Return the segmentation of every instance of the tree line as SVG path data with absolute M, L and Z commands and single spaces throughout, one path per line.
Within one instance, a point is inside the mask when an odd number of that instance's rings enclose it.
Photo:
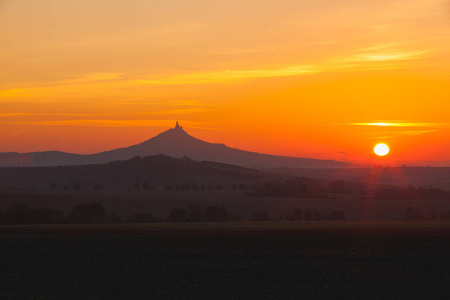
M 9 207 L 0 211 L 0 225 L 13 224 L 84 224 L 107 223 L 146 223 L 169 222 L 237 222 L 242 220 L 241 215 L 235 215 L 222 206 L 210 206 L 204 207 L 190 203 L 187 207 L 173 208 L 165 219 L 157 218 L 150 212 L 144 212 L 132 214 L 125 219 L 113 212 L 109 214 L 103 205 L 99 203 L 84 203 L 76 205 L 65 214 L 62 210 L 49 208 L 41 208 L 31 207 L 25 204 L 19 202 L 13 204 Z M 314 212 L 307 210 L 303 213 L 298 209 L 294 210 L 291 214 L 286 214 L 284 217 L 274 218 L 264 209 L 254 213 L 249 221 L 279 221 L 283 220 L 290 221 L 337 220 L 345 220 L 345 214 L 341 211 L 334 211 L 327 215 L 323 215 L 318 212 Z
M 203 207 L 199 205 L 191 204 L 186 207 L 173 208 L 166 219 L 161 219 L 156 217 L 150 212 L 135 213 L 125 219 L 113 212 L 108 214 L 104 206 L 98 203 L 84 203 L 76 205 L 66 214 L 61 210 L 49 208 L 35 208 L 22 203 L 14 203 L 9 207 L 0 211 L 0 225 L 13 224 L 85 224 L 108 223 L 146 223 L 169 222 L 233 222 L 243 221 L 240 215 L 234 215 L 225 208 L 220 206 L 211 206 Z M 266 209 L 255 211 L 249 221 L 261 222 L 276 221 L 341 221 L 347 219 L 344 211 L 338 210 L 334 210 L 327 214 L 316 211 L 295 209 L 290 213 L 274 218 Z M 446 211 L 439 215 L 435 214 L 426 217 L 419 208 L 409 207 L 404 212 L 404 219 L 433 219 L 450 220 L 450 212 Z
M 417 187 L 413 185 L 408 185 L 403 187 L 395 186 L 375 186 L 373 191 L 367 191 L 363 184 L 356 183 L 338 180 L 330 181 L 320 181 L 308 178 L 301 177 L 288 180 L 281 182 L 267 182 L 251 191 L 246 194 L 249 196 L 278 197 L 302 197 L 326 199 L 340 194 L 345 195 L 358 195 L 363 198 L 368 197 L 379 199 L 450 199 L 450 191 L 442 190 L 437 187 L 428 186 L 424 187 Z

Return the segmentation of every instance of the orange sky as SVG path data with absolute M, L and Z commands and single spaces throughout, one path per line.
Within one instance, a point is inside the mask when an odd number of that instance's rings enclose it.
M 94 0 L 26 0 L 22 1 L 0 0 L 0 152 L 58 150 L 77 153 L 92 153 L 137 144 L 173 126 L 177 120 L 190 134 L 207 141 L 224 143 L 231 147 L 265 153 L 381 164 L 450 162 L 450 2 L 440 0 L 317 1 L 305 0 L 232 1 L 185 0 Z M 374 157 L 373 145 L 385 141 L 391 148 L 391 153 L 383 158 Z

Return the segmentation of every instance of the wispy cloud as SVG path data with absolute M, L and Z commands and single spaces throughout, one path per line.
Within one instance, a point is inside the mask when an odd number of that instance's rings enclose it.
M 94 94 L 96 90 L 91 87 L 94 85 L 99 88 L 103 88 L 103 91 L 110 91 L 113 86 L 124 80 L 123 79 L 124 73 L 92 73 L 79 77 L 65 80 L 41 82 L 31 82 L 21 83 L 19 88 L 5 89 L 7 90 L 0 90 L 0 102 L 6 102 L 14 98 L 22 98 L 31 97 L 37 101 L 43 102 L 50 101 L 55 93 L 60 93 L 65 96 L 69 95 L 73 95 L 73 92 L 87 91 L 87 89 L 84 85 L 89 85 L 89 88 Z
M 440 123 L 408 122 L 370 122 L 366 123 L 349 123 L 346 125 L 367 126 L 388 127 L 436 127 L 450 127 L 450 123 Z
M 162 126 L 167 126 L 168 122 L 167 120 L 57 120 L 51 121 L 45 120 L 43 121 L 0 121 L 0 123 L 7 124 L 23 125 L 44 126 L 60 126 L 83 127 L 139 127 Z
M 142 116 L 163 115 L 184 114 L 200 112 L 204 112 L 211 111 L 211 109 L 206 107 L 193 107 L 189 108 L 184 108 L 165 110 L 161 110 L 150 112 L 123 113 L 121 114 L 116 113 L 114 114 L 103 113 L 101 114 L 71 113 L 33 113 L 23 112 L 15 113 L 0 113 L 0 118 L 3 117 L 59 117 L 63 118 L 66 117 L 80 117 L 78 118 L 86 117 L 90 117 L 105 118 L 109 117 L 120 118 L 124 118 L 136 116 Z M 103 120 L 97 120 L 102 122 Z
M 31 84 L 24 84 L 25 87 L 9 89 L 5 90 L 0 90 L 0 96 L 13 96 L 23 92 L 28 91 L 33 89 L 46 88 L 53 86 L 68 86 L 81 83 L 99 82 L 103 81 L 118 80 L 123 78 L 124 73 L 91 73 L 77 78 L 67 79 L 68 80 L 51 81 Z
M 363 53 L 354 55 L 342 60 L 345 62 L 380 62 L 393 61 L 412 60 L 417 59 L 423 56 L 427 52 L 423 51 L 401 52 L 391 52 L 385 51 L 387 52 L 381 52 Z
M 183 100 L 179 101 L 157 102 L 149 101 L 126 101 L 120 102 L 129 105 L 145 105 L 166 106 L 193 107 L 223 107 L 224 105 L 225 104 L 210 103 L 206 103 L 198 101 L 192 100 L 186 100 L 184 101 Z
M 405 135 L 420 135 L 435 132 L 439 131 L 435 129 L 433 130 L 417 130 L 401 131 L 397 133 L 399 133 Z
M 362 67 L 380 67 L 381 63 L 391 63 L 391 65 L 382 67 L 385 68 L 402 67 L 399 65 L 394 65 L 393 63 L 403 61 L 419 59 L 426 55 L 426 51 L 410 51 L 398 49 L 405 43 L 397 42 L 377 45 L 356 50 L 354 54 L 342 58 L 325 60 L 306 65 L 292 65 L 269 68 L 259 68 L 244 70 L 224 70 L 205 72 L 199 72 L 154 76 L 149 76 L 146 78 L 133 79 L 129 81 L 136 84 L 157 85 L 196 84 L 248 79 L 295 76 L 307 75 L 336 70 L 349 69 L 358 69 Z
M 179 109 L 163 110 L 161 111 L 145 113 L 136 113 L 136 115 L 163 115 L 180 114 L 184 114 L 202 112 L 207 112 L 212 110 L 209 108 L 181 108 Z
M 426 51 L 418 50 L 404 50 L 406 43 L 402 42 L 394 42 L 392 43 L 387 43 L 377 44 L 369 47 L 361 48 L 355 51 L 355 53 L 343 58 L 339 59 L 337 63 L 356 63 L 352 66 L 357 68 L 357 64 L 361 64 L 365 63 L 369 64 L 382 63 L 389 63 L 419 59 L 425 56 L 427 53 Z
M 88 120 L 59 120 L 27 121 L 0 121 L 0 124 L 28 125 L 35 126 L 46 126 L 69 127 L 156 127 L 170 127 L 178 120 L 174 119 L 155 120 L 141 119 L 113 120 L 108 120 L 90 119 Z M 214 130 L 225 130 L 227 129 L 212 127 L 210 123 L 188 121 L 190 122 L 183 122 L 183 126 L 190 128 Z
M 383 43 L 372 46 L 359 49 L 358 51 L 364 53 L 368 53 L 376 51 L 384 50 L 388 50 L 397 49 L 406 45 L 406 43 L 402 42 L 394 42 L 390 43 Z
M 51 82 L 47 84 L 67 84 L 78 83 L 93 82 L 98 81 L 115 80 L 119 79 L 125 74 L 123 73 L 94 73 L 90 74 L 87 74 L 81 77 L 67 80 L 57 81 Z
M 118 87 L 134 88 L 147 85 L 153 86 L 176 85 L 205 84 L 250 79 L 283 77 L 296 76 L 302 76 L 338 70 L 369 69 L 390 69 L 404 67 L 398 62 L 418 59 L 424 57 L 427 52 L 415 50 L 415 51 L 401 49 L 406 44 L 398 42 L 392 43 L 381 44 L 355 50 L 354 53 L 344 57 L 336 58 L 330 57 L 321 61 L 317 61 L 310 64 L 297 64 L 285 65 L 237 70 L 217 70 L 167 74 L 150 74 L 144 77 L 138 78 L 131 78 L 124 73 L 91 73 L 75 78 L 64 80 L 47 82 L 38 84 L 33 87 L 0 91 L 0 96 L 13 96 L 25 92 L 49 92 L 48 88 L 61 87 L 74 88 L 84 84 L 95 84 L 100 88 L 104 88 L 103 92 L 108 92 L 111 88 Z M 196 104 L 187 102 L 181 105 L 194 105 Z
M 419 129 L 415 130 L 398 130 L 394 132 L 389 132 L 393 134 L 389 135 L 380 136 L 372 137 L 375 139 L 389 139 L 398 137 L 400 135 L 416 136 L 431 133 L 439 131 L 437 130 L 439 129 L 424 130 Z
M 242 79 L 263 78 L 274 77 L 296 76 L 317 73 L 321 71 L 321 68 L 310 65 L 303 65 L 299 66 L 292 66 L 269 69 L 236 70 L 225 70 L 221 71 L 205 72 L 182 74 L 172 75 L 151 79 L 136 79 L 131 81 L 140 84 L 153 84 L 157 85 L 164 84 L 191 84 L 210 83 Z
M 79 117 L 98 116 L 118 116 L 118 114 L 95 114 L 75 113 L 37 113 L 23 112 L 19 112 L 17 113 L 0 113 L 0 117 L 12 117 L 41 116 L 49 116 L 70 117 Z
M 376 128 L 384 128 L 388 130 L 389 136 L 377 137 L 378 138 L 393 138 L 399 135 L 407 135 L 414 136 L 436 132 L 442 129 L 450 128 L 450 123 L 441 123 L 419 122 L 368 122 L 366 123 L 347 123 L 347 125 L 356 126 L 364 126 Z M 386 134 L 386 130 L 382 131 Z
M 24 90 L 22 89 L 9 89 L 7 90 L 0 90 L 0 97 L 3 96 L 13 96 L 17 94 L 22 92 Z

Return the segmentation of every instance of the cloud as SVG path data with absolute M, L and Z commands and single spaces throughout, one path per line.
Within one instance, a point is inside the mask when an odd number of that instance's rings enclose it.
M 22 112 L 18 113 L 0 113 L 0 117 L 13 117 L 34 116 L 50 116 L 69 117 L 73 117 L 94 116 L 117 116 L 117 114 L 87 114 L 67 113 L 29 113 Z
M 170 119 L 157 120 L 139 119 L 113 120 L 90 119 L 88 120 L 59 120 L 27 121 L 0 121 L 0 124 L 26 125 L 35 126 L 46 126 L 69 127 L 156 127 L 171 127 L 178 120 L 170 118 Z M 217 130 L 226 130 L 221 128 L 211 127 L 210 123 L 190 121 L 188 122 L 183 122 L 184 127 L 200 129 Z
M 426 53 L 423 51 L 417 51 L 415 52 L 381 52 L 365 53 L 356 55 L 352 57 L 350 57 L 345 61 L 356 62 L 374 62 L 393 61 L 410 60 L 417 59 L 423 56 Z
M 439 131 L 437 130 L 411 130 L 409 131 L 401 131 L 397 132 L 400 134 L 407 135 L 420 135 L 435 132 Z
M 427 53 L 424 51 L 403 51 L 390 48 L 391 47 L 398 44 L 384 44 L 368 48 L 360 49 L 360 53 L 349 56 L 340 60 L 342 62 L 385 62 L 398 61 L 413 60 L 418 59 L 423 57 Z
M 179 101 L 162 102 L 140 101 L 126 101 L 120 102 L 129 105 L 149 105 L 166 106 L 170 106 L 191 107 L 223 107 L 224 105 L 222 104 L 206 103 L 198 101 L 192 100 L 183 100 Z
M 399 68 L 404 66 L 395 63 L 398 63 L 404 61 L 416 60 L 424 57 L 427 53 L 426 51 L 418 50 L 405 50 L 401 48 L 408 44 L 404 42 L 394 42 L 388 43 L 377 44 L 373 46 L 357 49 L 355 53 L 339 59 L 335 61 L 339 66 L 346 68 L 366 68 L 368 67 L 372 69 L 386 69 Z
M 46 82 L 32 83 L 22 84 L 22 88 L 16 88 L 4 90 L 0 90 L 0 97 L 21 97 L 28 96 L 32 93 L 34 97 L 37 93 L 44 92 L 50 92 L 57 88 L 74 88 L 75 85 L 86 83 L 91 83 L 104 82 L 121 79 L 125 73 L 91 73 L 80 77 L 66 80 L 52 81 Z
M 440 129 L 445 128 L 450 128 L 450 123 L 441 123 L 419 122 L 370 122 L 368 123 L 349 123 L 346 125 L 357 126 L 363 126 L 376 127 L 390 129 L 395 129 L 395 131 L 390 131 L 391 136 L 384 136 L 384 138 L 392 138 L 396 135 L 411 135 L 415 136 L 429 133 L 436 132 Z M 403 130 L 404 128 L 408 128 L 408 130 Z
M 0 90 L 0 97 L 5 96 L 12 96 L 22 92 L 24 90 L 22 89 L 10 89 L 6 90 Z
M 385 136 L 379 136 L 374 138 L 379 139 L 388 139 L 397 137 L 399 135 L 405 135 L 416 136 L 429 133 L 435 132 L 439 131 L 435 129 L 433 130 L 421 130 L 417 129 L 419 130 L 407 130 L 409 131 L 404 130 L 396 131 L 393 135 Z
M 137 116 L 167 115 L 178 114 L 182 114 L 212 111 L 208 108 L 194 107 L 196 108 L 181 108 L 177 109 L 163 110 L 151 112 L 142 112 L 117 114 L 112 114 L 104 113 L 100 114 L 78 113 L 27 113 L 23 112 L 15 113 L 0 113 L 0 118 L 3 117 L 62 117 L 60 118 L 69 117 L 99 117 L 103 118 L 107 117 L 122 118 Z M 108 121 L 108 119 L 102 119 L 100 120 L 92 120 L 95 121 Z
M 154 84 L 158 85 L 163 84 L 192 84 L 211 83 L 234 80 L 245 79 L 260 78 L 275 77 L 296 76 L 317 73 L 321 71 L 320 68 L 309 65 L 300 65 L 296 66 L 291 66 L 276 68 L 271 68 L 244 70 L 227 70 L 208 72 L 204 72 L 181 74 L 171 75 L 153 79 L 136 79 L 131 81 L 140 84 Z
M 392 43 L 386 43 L 380 44 L 373 46 L 359 49 L 359 52 L 363 52 L 364 53 L 377 51 L 390 49 L 391 50 L 399 47 L 400 46 L 404 46 L 407 44 L 403 42 L 394 42 Z
M 78 78 L 67 80 L 53 82 L 47 83 L 50 84 L 62 84 L 81 83 L 99 81 L 114 80 L 119 79 L 125 74 L 123 73 L 90 73 L 92 74 L 87 74 L 79 78 Z
M 43 126 L 57 126 L 80 127 L 140 127 L 163 126 L 167 126 L 167 120 L 57 120 L 51 121 L 46 120 L 42 121 L 10 121 L 0 122 L 4 124 L 24 125 Z
M 191 84 L 214 83 L 226 81 L 275 77 L 282 77 L 308 75 L 336 70 L 349 69 L 358 69 L 369 64 L 373 66 L 381 66 L 376 63 L 391 63 L 422 58 L 427 53 L 424 51 L 408 51 L 396 49 L 399 47 L 405 45 L 405 43 L 397 42 L 395 43 L 387 43 L 360 49 L 354 54 L 343 58 L 326 60 L 312 64 L 304 65 L 298 64 L 268 68 L 259 68 L 244 70 L 222 70 L 206 72 L 198 72 L 179 74 L 173 74 L 157 76 L 151 76 L 130 80 L 131 83 L 147 85 L 172 85 Z M 384 68 L 394 68 L 392 64 L 388 66 L 384 65 Z
M 442 127 L 450 127 L 450 123 L 430 123 L 410 122 L 373 122 L 371 123 L 348 123 L 347 125 L 364 126 L 368 126 L 387 127 Z

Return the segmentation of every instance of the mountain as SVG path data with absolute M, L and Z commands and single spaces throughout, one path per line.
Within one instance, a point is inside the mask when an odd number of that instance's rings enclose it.
M 84 165 L 85 164 L 96 164 L 105 163 L 118 160 L 126 160 L 136 156 L 146 156 L 162 154 L 178 158 L 187 157 L 194 160 L 205 161 L 211 161 L 224 163 L 248 167 L 280 167 L 303 168 L 342 168 L 351 167 L 351 164 L 336 161 L 294 157 L 278 156 L 245 151 L 234 148 L 230 148 L 223 144 L 209 143 L 198 139 L 188 134 L 177 122 L 176 126 L 150 139 L 139 144 L 124 148 L 121 148 L 90 155 L 83 155 L 52 151 L 48 152 L 18 153 L 0 153 L 0 167 L 13 166 L 17 167 L 32 166 Z

